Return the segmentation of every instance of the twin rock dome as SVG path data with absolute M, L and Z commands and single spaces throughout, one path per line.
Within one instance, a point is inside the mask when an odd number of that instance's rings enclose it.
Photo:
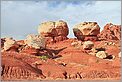
M 26 44 L 33 47 L 37 49 L 41 47 L 45 48 L 47 44 L 55 43 L 61 41 L 68 39 L 68 37 L 67 37 L 69 33 L 69 31 L 67 23 L 61 20 L 54 22 L 52 21 L 41 23 L 38 28 L 38 31 L 39 35 L 29 34 L 25 40 L 24 39 L 25 44 Z M 100 28 L 98 24 L 96 23 L 98 22 L 84 22 L 79 24 L 78 24 L 74 26 L 73 30 L 74 34 L 77 38 L 79 40 L 85 41 L 89 41 L 90 39 L 90 41 L 105 40 L 109 39 L 110 40 L 120 40 L 121 25 L 120 27 L 120 25 L 106 24 L 102 32 L 100 32 Z
M 38 33 L 42 36 L 48 39 L 49 42 L 53 41 L 56 42 L 61 41 L 69 38 L 67 36 L 69 33 L 69 31 L 67 23 L 64 21 L 60 20 L 55 22 L 53 21 L 45 22 L 40 24 L 38 28 Z M 91 40 L 97 40 L 97 36 L 100 32 L 100 28 L 98 24 L 95 22 L 84 22 L 79 24 L 78 24 L 74 26 L 73 30 L 74 34 L 77 38 L 77 39 L 82 40 L 88 40 L 88 36 Z

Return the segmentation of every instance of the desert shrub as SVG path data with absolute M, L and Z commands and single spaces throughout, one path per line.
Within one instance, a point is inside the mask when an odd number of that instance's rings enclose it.
M 44 55 L 43 56 L 39 56 L 40 59 L 45 60 L 49 59 L 49 57 Z

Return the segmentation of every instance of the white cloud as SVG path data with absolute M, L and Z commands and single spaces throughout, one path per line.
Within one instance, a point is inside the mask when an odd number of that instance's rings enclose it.
M 69 26 L 70 32 L 68 36 L 70 37 L 74 37 L 74 35 L 72 31 L 72 27 L 77 24 L 81 22 L 88 21 L 97 21 L 101 28 L 102 29 L 105 24 L 111 22 L 115 24 L 121 24 L 121 1 L 92 1 L 94 2 L 88 1 L 80 1 L 79 3 L 73 2 L 68 2 L 62 1 L 58 2 L 52 1 L 54 2 L 44 1 L 39 2 L 29 1 L 2 1 L 1 10 L 1 14 L 2 20 L 1 18 L 2 30 L 2 36 L 11 36 L 18 39 L 23 39 L 28 34 L 33 33 L 37 34 L 37 27 L 39 24 L 40 23 L 46 21 L 54 21 L 62 19 L 63 20 L 67 22 Z

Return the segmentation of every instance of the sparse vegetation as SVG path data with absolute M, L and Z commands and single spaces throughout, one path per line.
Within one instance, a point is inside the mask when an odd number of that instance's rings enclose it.
M 41 56 L 38 57 L 43 60 L 47 60 L 49 57 L 45 55 Z

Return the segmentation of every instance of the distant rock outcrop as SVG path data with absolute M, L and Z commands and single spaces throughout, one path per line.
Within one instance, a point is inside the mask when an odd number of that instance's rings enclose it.
M 98 36 L 99 39 L 102 40 L 120 40 L 121 36 L 121 25 L 114 25 L 111 23 L 107 24 L 104 26 L 104 28 Z
M 19 46 L 13 38 L 11 37 L 12 38 L 7 38 L 3 39 L 6 41 L 4 41 L 3 50 L 8 51 L 9 50 L 14 51 L 18 51 L 16 50 L 20 47 Z
M 78 38 L 76 39 L 83 40 L 97 40 L 97 36 L 100 32 L 100 28 L 98 24 L 96 23 L 98 22 L 82 22 L 84 23 L 77 24 L 73 29 L 74 35 Z
M 12 39 L 14 38 L 5 38 L 4 46 L 4 50 L 8 50 L 9 49 L 15 44 L 15 40 Z
M 38 33 L 42 36 L 47 37 L 45 38 L 50 39 L 46 42 L 50 43 L 50 40 L 52 42 L 56 42 L 61 41 L 67 39 L 67 34 L 68 36 L 69 31 L 67 23 L 61 20 L 55 22 L 51 21 L 45 22 L 40 24 L 38 28 Z
M 46 47 L 46 43 L 44 42 L 46 42 L 45 38 L 39 35 L 29 34 L 31 35 L 28 35 L 26 40 L 24 41 L 26 45 L 27 44 L 29 46 L 30 46 L 36 49 L 45 48 Z

